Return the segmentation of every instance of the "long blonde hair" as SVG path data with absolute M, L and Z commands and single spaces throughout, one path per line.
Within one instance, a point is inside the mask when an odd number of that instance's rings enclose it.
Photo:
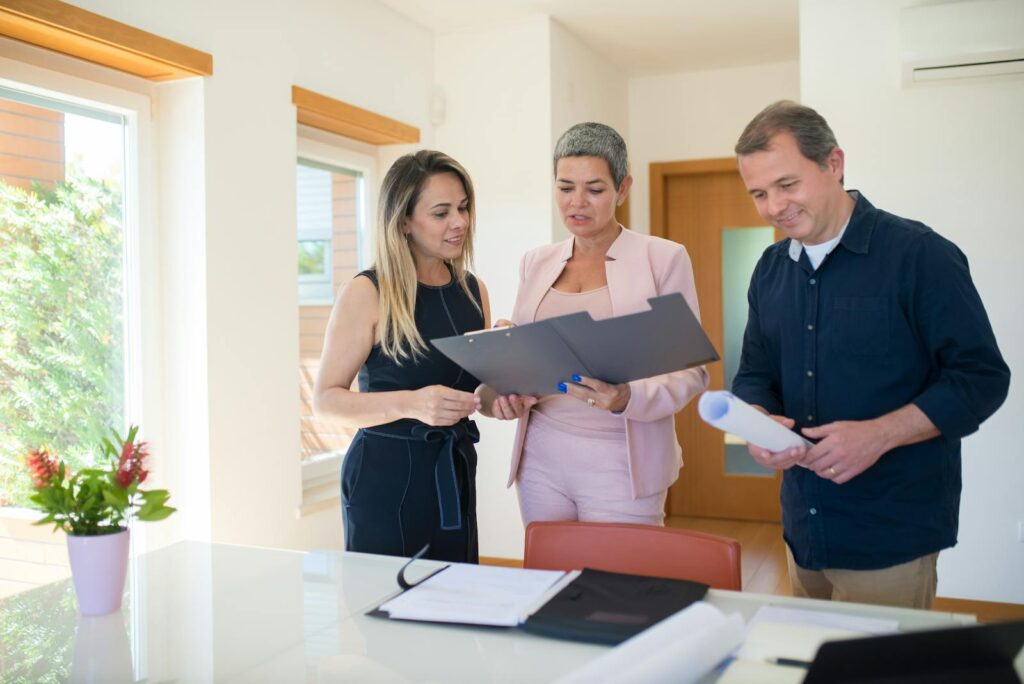
M 479 310 L 480 304 L 470 290 L 467 275 L 472 267 L 475 226 L 475 201 L 472 183 L 466 170 L 455 160 L 438 151 L 422 150 L 402 157 L 391 166 L 384 179 L 379 197 L 374 268 L 377 278 L 380 306 L 378 323 L 383 354 L 400 364 L 407 360 L 417 360 L 427 351 L 427 345 L 416 327 L 414 315 L 417 286 L 415 262 L 403 228 L 405 220 L 410 217 L 429 178 L 440 173 L 453 173 L 461 180 L 467 196 L 468 225 L 461 255 L 448 263 L 463 290 Z

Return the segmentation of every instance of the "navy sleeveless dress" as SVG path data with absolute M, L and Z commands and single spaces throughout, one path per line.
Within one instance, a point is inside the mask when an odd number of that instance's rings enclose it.
M 413 419 L 401 419 L 391 423 L 359 429 L 346 454 L 340 475 L 346 550 L 409 557 L 429 543 L 427 558 L 458 562 L 478 562 L 475 479 L 477 456 L 473 445 L 480 439 L 475 423 L 467 418 L 450 427 L 433 427 Z M 428 346 L 425 355 L 416 360 L 405 360 L 401 366 L 386 356 L 376 344 L 358 374 L 360 392 L 414 390 L 433 385 L 442 385 L 472 393 L 480 382 L 434 348 L 428 340 L 483 328 L 484 320 L 479 306 L 470 299 L 454 276 L 445 286 L 418 285 L 414 313 L 416 326 Z M 480 301 L 479 284 L 471 274 L 467 282 L 476 302 Z M 376 273 L 366 270 L 355 277 L 366 276 L 377 285 Z

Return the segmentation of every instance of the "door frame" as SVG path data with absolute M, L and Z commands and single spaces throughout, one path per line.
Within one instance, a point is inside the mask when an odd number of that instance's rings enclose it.
M 737 157 L 729 157 L 686 161 L 666 162 L 652 162 L 649 166 L 650 208 L 650 234 L 658 237 L 667 238 L 667 207 L 665 199 L 665 186 L 669 177 L 719 172 L 738 171 Z
M 738 173 L 737 157 L 695 160 L 668 162 L 654 162 L 649 165 L 650 209 L 650 233 L 655 236 L 669 239 L 667 193 L 667 184 L 673 177 L 719 173 Z M 754 492 L 748 488 L 766 483 L 764 476 L 756 476 L 756 480 L 737 474 L 733 484 L 737 491 L 727 498 L 743 501 L 743 505 L 729 506 L 734 510 L 728 517 L 738 519 L 769 521 L 779 521 L 781 516 L 781 508 L 777 492 L 781 482 L 781 473 L 777 472 L 774 478 L 768 478 L 777 493 L 770 502 L 754 503 L 761 498 L 748 496 Z M 694 428 L 702 422 L 696 414 L 696 401 L 684 409 L 681 416 L 677 414 L 677 429 L 683 428 L 679 421 Z M 716 514 L 702 510 L 705 506 L 699 506 L 693 511 L 672 511 L 672 496 L 668 496 L 666 503 L 669 514 L 704 517 Z M 696 459 L 696 454 L 690 452 L 689 459 Z M 776 240 L 780 234 L 776 229 Z M 724 449 L 722 466 L 724 470 Z

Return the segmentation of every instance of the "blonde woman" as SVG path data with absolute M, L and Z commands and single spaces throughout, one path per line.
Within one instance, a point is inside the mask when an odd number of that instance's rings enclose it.
M 342 465 L 341 483 L 346 550 L 408 557 L 429 543 L 428 558 L 462 562 L 478 561 L 475 500 L 475 485 L 477 428 L 468 418 L 480 405 L 473 392 L 479 383 L 429 344 L 430 340 L 489 326 L 489 306 L 485 285 L 470 273 L 474 232 L 474 196 L 470 177 L 460 164 L 441 152 L 425 150 L 399 158 L 387 173 L 381 189 L 377 224 L 375 264 L 345 285 L 332 311 L 314 393 L 315 413 L 359 428 Z M 358 373 L 360 392 L 349 391 Z

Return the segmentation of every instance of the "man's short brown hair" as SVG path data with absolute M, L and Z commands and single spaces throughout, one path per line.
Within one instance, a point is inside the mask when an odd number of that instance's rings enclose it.
M 825 119 L 812 108 L 787 100 L 783 100 L 771 104 L 755 116 L 745 128 L 734 148 L 736 154 L 741 156 L 769 149 L 772 138 L 782 132 L 789 132 L 794 138 L 802 155 L 825 169 L 828 157 L 838 145 L 834 134 Z

